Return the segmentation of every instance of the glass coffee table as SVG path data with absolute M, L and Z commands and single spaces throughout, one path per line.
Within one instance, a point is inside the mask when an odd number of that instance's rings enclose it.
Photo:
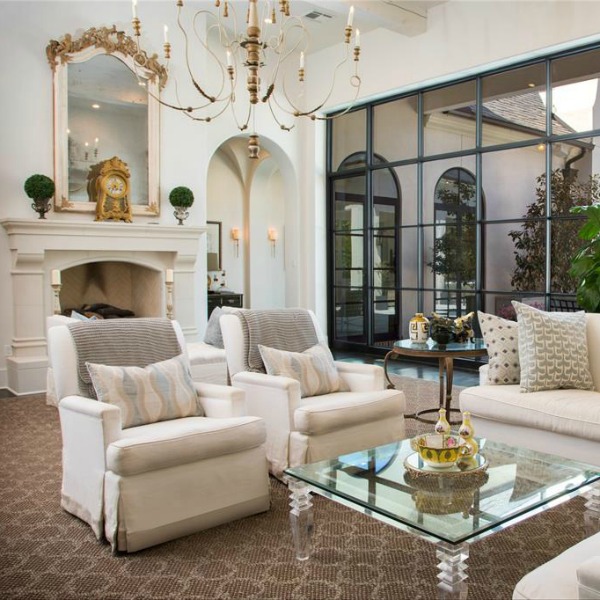
M 406 416 L 427 423 L 437 423 L 439 408 L 445 408 L 447 417 L 451 424 L 457 424 L 461 421 L 454 422 L 450 419 L 452 412 L 461 412 L 456 409 L 451 408 L 453 377 L 453 362 L 455 358 L 474 357 L 484 356 L 488 353 L 484 340 L 476 338 L 468 342 L 462 343 L 449 343 L 442 346 L 430 339 L 425 343 L 416 343 L 409 339 L 400 340 L 395 342 L 392 348 L 386 355 L 384 359 L 384 373 L 388 383 L 388 388 L 396 388 L 388 376 L 388 359 L 400 356 L 409 356 L 421 358 L 437 358 L 439 363 L 439 403 L 437 407 L 427 408 Z M 433 418 L 424 418 L 423 415 L 434 413 Z
M 414 452 L 407 440 L 341 456 L 334 459 L 286 469 L 285 473 L 291 497 L 290 519 L 297 558 L 303 560 L 309 559 L 313 524 L 311 492 L 324 496 L 436 544 L 436 555 L 438 559 L 438 589 L 440 598 L 466 598 L 468 589 L 466 568 L 470 544 L 582 493 L 587 492 L 585 522 L 589 534 L 597 530 L 600 523 L 600 468 L 547 454 L 480 439 L 480 454 L 470 461 L 443 471 L 426 466 Z

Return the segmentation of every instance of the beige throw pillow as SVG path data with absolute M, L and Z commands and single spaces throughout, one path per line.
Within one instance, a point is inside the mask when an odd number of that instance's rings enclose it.
M 345 387 L 335 366 L 332 354 L 326 344 L 319 343 L 301 353 L 284 351 L 258 345 L 259 351 L 266 368 L 267 374 L 272 375 L 289 377 L 299 381 L 301 389 L 301 397 L 307 397 L 326 394 L 343 390 Z
M 146 366 L 146 368 L 110 366 L 85 362 L 89 372 L 98 400 L 118 406 L 121 410 L 122 427 L 127 428 L 160 421 L 202 414 L 197 403 L 197 395 L 183 354 L 173 358 Z
M 589 368 L 585 312 L 545 312 L 513 300 L 512 304 L 517 312 L 519 339 L 519 355 L 521 370 L 520 386 L 522 392 L 533 392 L 560 388 L 589 390 L 594 388 L 593 382 Z
M 488 353 L 488 383 L 496 385 L 520 384 L 520 371 L 518 337 L 518 323 L 490 314 L 478 311 L 478 318 L 481 331 Z

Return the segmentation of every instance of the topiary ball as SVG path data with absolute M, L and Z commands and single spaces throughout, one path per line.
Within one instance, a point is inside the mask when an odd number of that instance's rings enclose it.
M 55 185 L 52 179 L 44 175 L 36 174 L 29 177 L 24 184 L 24 190 L 29 198 L 34 199 L 47 199 L 52 197 L 55 192 Z
M 172 206 L 177 207 L 183 207 L 187 208 L 193 205 L 194 200 L 194 196 L 192 191 L 187 187 L 183 186 L 179 186 L 174 188 L 169 195 L 169 200 Z

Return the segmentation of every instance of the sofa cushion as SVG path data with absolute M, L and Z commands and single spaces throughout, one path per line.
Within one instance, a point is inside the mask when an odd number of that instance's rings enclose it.
M 393 390 L 382 390 L 366 392 L 339 392 L 317 397 L 309 397 L 302 399 L 293 416 L 295 429 L 300 432 L 309 435 L 318 435 L 353 426 L 399 416 L 405 413 L 405 397 L 401 391 Z
M 103 365 L 86 362 L 98 400 L 118 406 L 121 411 L 122 428 L 134 427 L 154 422 L 196 415 L 199 410 L 196 391 L 183 354 L 170 359 L 143 367 L 127 367 Z
M 578 595 L 578 586 L 577 569 L 591 556 L 600 555 L 600 534 L 595 534 L 571 547 L 556 557 L 527 574 L 517 583 L 513 595 L 513 599 L 564 599 L 591 598 L 596 596 L 588 596 Z
M 520 372 L 518 338 L 518 325 L 515 321 L 511 321 L 497 316 L 478 311 L 478 319 L 482 334 L 487 349 L 489 360 L 488 376 L 488 383 L 498 385 L 516 384 L 520 382 Z
M 535 392 L 560 388 L 574 388 L 588 390 L 594 388 L 589 366 L 587 345 L 586 320 L 584 311 L 572 313 L 548 313 L 513 300 L 518 320 L 519 356 L 521 371 L 520 385 L 523 392 Z
M 289 377 L 299 381 L 301 389 L 301 397 L 315 396 L 333 393 L 345 388 L 334 363 L 333 356 L 325 343 L 319 343 L 302 352 L 291 352 L 258 345 L 262 360 L 269 375 Z
M 563 389 L 551 390 L 522 394 L 518 385 L 506 386 L 482 385 L 464 389 L 460 395 L 460 406 L 462 411 L 470 411 L 476 421 L 478 417 L 498 422 L 539 429 L 600 442 L 600 393 L 594 391 L 573 389 L 567 390 Z M 552 448 L 548 448 L 547 452 L 552 452 Z
M 121 438 L 108 446 L 107 453 L 107 468 L 118 475 L 127 476 L 167 468 L 242 451 L 259 446 L 264 443 L 266 436 L 264 421 L 257 417 L 220 418 L 214 419 L 203 417 L 188 417 L 171 421 L 164 421 L 124 430 Z

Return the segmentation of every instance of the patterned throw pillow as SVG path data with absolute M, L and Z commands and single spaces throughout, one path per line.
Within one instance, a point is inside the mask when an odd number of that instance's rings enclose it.
M 518 323 L 493 315 L 478 311 L 478 318 L 484 341 L 486 345 L 489 359 L 488 374 L 488 383 L 498 385 L 520 384 L 520 371 L 518 337 Z
M 594 385 L 589 368 L 588 356 L 585 312 L 558 312 L 548 313 L 518 302 L 512 301 L 517 313 L 519 334 L 519 353 L 521 368 L 521 376 L 520 383 L 522 392 L 533 392 L 552 389 L 593 389 Z
M 197 395 L 183 354 L 173 358 L 146 366 L 145 368 L 112 366 L 103 365 L 86 362 L 86 366 L 89 372 L 98 400 L 118 406 L 121 410 L 122 427 L 127 428 L 160 421 L 202 414 L 197 403 Z
M 281 376 L 290 377 L 300 382 L 301 392 L 301 397 L 308 397 L 336 392 L 345 389 L 343 382 L 340 378 L 334 363 L 333 356 L 325 343 L 319 343 L 301 353 L 284 351 L 258 345 L 259 351 L 266 368 L 267 374 Z

